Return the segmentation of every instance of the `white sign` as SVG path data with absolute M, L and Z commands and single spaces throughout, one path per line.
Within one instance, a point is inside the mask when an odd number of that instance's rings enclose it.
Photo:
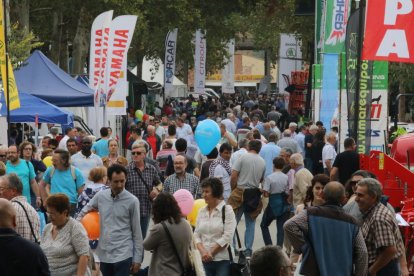
M 279 62 L 278 63 L 278 82 L 279 92 L 283 91 L 289 84 L 285 83 L 283 76 L 284 75 L 291 77 L 291 71 L 297 71 L 302 69 L 302 59 L 301 44 L 301 40 L 297 39 L 293 34 L 280 34 Z
M 173 83 L 175 72 L 176 52 L 177 38 L 177 34 L 178 30 L 176 27 L 173 31 L 169 31 L 166 37 L 165 45 L 165 49 L 164 76 L 164 91 L 166 98 L 170 97 L 172 92 L 174 92 L 175 87 L 174 89 Z
M 227 48 L 229 57 L 226 62 L 227 62 L 223 70 L 222 71 L 222 93 L 235 93 L 234 84 L 234 62 L 235 44 L 235 40 L 231 39 L 227 45 Z
M 194 92 L 199 93 L 205 93 L 205 86 L 206 64 L 206 45 L 205 32 L 204 30 L 204 35 L 200 29 L 196 31 L 195 46 L 195 63 L 194 76 L 195 74 L 194 81 Z

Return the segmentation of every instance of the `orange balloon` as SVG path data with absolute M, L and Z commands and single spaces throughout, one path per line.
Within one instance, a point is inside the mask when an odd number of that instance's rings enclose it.
M 95 211 L 87 213 L 83 218 L 82 217 L 81 223 L 84 227 L 87 233 L 90 240 L 98 240 L 100 235 L 100 224 L 99 213 Z

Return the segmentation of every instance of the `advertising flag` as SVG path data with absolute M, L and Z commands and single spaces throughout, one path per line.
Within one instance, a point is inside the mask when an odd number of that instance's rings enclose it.
M 405 62 L 414 63 L 414 4 L 412 0 L 386 1 L 384 0 L 368 0 L 367 4 L 366 21 L 364 43 L 362 57 L 367 60 L 382 60 L 398 62 Z
M 177 37 L 178 29 L 176 28 L 173 30 L 168 32 L 165 43 L 165 48 L 164 77 L 164 89 L 165 97 L 168 98 L 174 90 L 173 81 L 175 73 L 176 53 Z
M 278 65 L 279 63 L 278 69 L 279 67 L 278 74 L 278 82 L 280 91 L 284 91 L 284 88 L 290 85 L 285 83 L 283 75 L 291 76 L 291 72 L 301 70 L 302 68 L 302 56 L 301 47 L 302 41 L 293 34 L 280 34 L 279 60 Z
M 235 93 L 234 84 L 234 61 L 235 45 L 235 41 L 236 40 L 232 39 L 228 42 L 227 47 L 229 57 L 225 66 L 222 71 L 222 93 L 227 93 L 232 94 L 230 93 Z
M 20 102 L 17 87 L 15 80 L 12 66 L 9 57 L 7 60 L 7 67 L 6 64 L 6 57 L 7 53 L 5 37 L 4 19 L 3 2 L 4 1 L 0 0 L 0 62 L 1 76 L 2 78 L 5 98 L 5 102 L 9 105 L 9 110 L 12 110 L 20 108 Z M 7 98 L 9 98 L 9 102 L 7 102 Z
M 127 55 L 134 31 L 137 19 L 137 16 L 131 15 L 123 15 L 115 18 L 111 23 L 109 36 L 105 78 L 104 95 L 106 96 L 105 101 L 107 103 L 107 107 L 112 107 L 122 109 L 124 114 L 126 106 L 125 102 L 127 94 L 127 89 L 117 89 L 117 85 L 120 79 L 124 79 L 126 82 Z M 116 98 L 112 97 L 117 94 Z
M 325 16 L 326 0 L 316 0 L 315 11 L 315 46 L 316 44 L 315 51 L 315 63 L 318 64 L 320 63 L 320 54 L 322 47 L 324 38 L 324 34 L 325 24 L 324 25 Z
M 343 51 L 346 33 L 346 28 L 348 20 L 350 13 L 350 0 L 326 0 L 325 8 L 325 24 L 323 49 L 322 52 L 327 53 L 340 53 Z
M 194 76 L 195 74 L 194 80 L 195 78 L 194 85 L 194 92 L 199 93 L 205 93 L 205 86 L 206 64 L 206 46 L 205 31 L 201 31 L 200 29 L 196 31 L 195 42 L 195 63 Z
M 92 25 L 91 34 L 90 50 L 89 69 L 89 87 L 95 91 L 94 99 L 94 103 L 95 107 L 102 106 L 104 105 L 105 101 L 103 94 L 103 90 L 106 70 L 105 70 L 107 55 L 109 35 L 109 30 L 112 19 L 113 11 L 112 10 L 102 13 L 96 17 Z

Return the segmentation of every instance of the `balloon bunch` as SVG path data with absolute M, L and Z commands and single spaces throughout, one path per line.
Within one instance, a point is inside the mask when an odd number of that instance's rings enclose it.
M 207 206 L 204 199 L 200 199 L 194 200 L 193 196 L 192 195 L 188 190 L 184 189 L 179 189 L 181 190 L 176 191 L 173 195 L 177 202 L 183 216 L 186 216 L 188 221 L 191 225 L 195 227 L 196 225 L 197 217 L 200 209 L 206 206 Z

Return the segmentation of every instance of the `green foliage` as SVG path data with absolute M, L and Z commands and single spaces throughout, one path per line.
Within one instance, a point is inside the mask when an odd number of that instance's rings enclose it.
M 8 49 L 9 54 L 11 58 L 11 62 L 14 68 L 21 62 L 25 60 L 29 57 L 31 50 L 42 46 L 44 42 L 40 42 L 36 36 L 31 31 L 27 33 L 23 30 L 18 28 L 18 23 L 12 24 L 11 32 L 8 37 L 9 38 Z

